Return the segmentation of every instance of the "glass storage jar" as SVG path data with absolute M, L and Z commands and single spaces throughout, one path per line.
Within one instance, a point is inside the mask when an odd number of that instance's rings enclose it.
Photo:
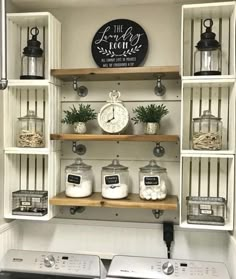
M 145 166 L 140 168 L 139 175 L 139 194 L 141 199 L 152 200 L 161 200 L 166 198 L 167 192 L 167 186 L 166 188 L 167 180 L 167 173 L 166 168 L 161 168 L 163 167 L 158 166 L 155 160 L 150 160 L 149 164 Z
M 128 196 L 128 190 L 129 176 L 128 167 L 121 165 L 117 159 L 114 159 L 111 164 L 102 168 L 102 175 L 101 173 L 102 181 L 102 195 L 104 198 L 113 199 L 120 199 L 124 198 Z
M 193 126 L 192 131 L 192 148 L 198 150 L 218 150 L 222 149 L 222 123 L 221 118 L 215 117 L 209 110 L 205 110 L 204 112 L 203 110 L 203 115 L 198 118 L 193 118 L 193 123 L 192 121 Z
M 17 146 L 20 147 L 30 147 L 34 148 L 39 147 L 43 147 L 45 146 L 44 133 L 44 119 L 37 116 L 33 110 L 29 110 L 27 114 L 27 115 L 18 118 L 18 123 L 17 142 Z
M 92 168 L 91 166 L 84 163 L 83 162 L 81 158 L 77 158 L 74 163 L 70 165 L 65 168 L 65 184 L 66 188 L 65 192 L 66 196 L 71 197 L 86 197 L 91 195 L 93 190 L 93 177 Z

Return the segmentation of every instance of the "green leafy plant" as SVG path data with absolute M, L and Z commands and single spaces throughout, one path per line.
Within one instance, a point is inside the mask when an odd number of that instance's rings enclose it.
M 97 115 L 97 114 L 94 109 L 93 110 L 89 104 L 86 105 L 80 104 L 79 103 L 79 107 L 77 110 L 73 104 L 73 107 L 70 107 L 70 110 L 66 110 L 64 111 L 65 115 L 64 119 L 60 122 L 68 124 L 73 124 L 77 122 L 86 122 L 90 120 L 96 119 Z
M 133 113 L 137 116 L 132 117 L 131 120 L 135 122 L 133 123 L 136 124 L 140 122 L 147 123 L 156 123 L 160 124 L 160 120 L 166 115 L 169 113 L 169 112 L 165 105 L 161 104 L 162 105 L 151 104 L 146 106 L 139 106 L 134 109 L 133 108 Z

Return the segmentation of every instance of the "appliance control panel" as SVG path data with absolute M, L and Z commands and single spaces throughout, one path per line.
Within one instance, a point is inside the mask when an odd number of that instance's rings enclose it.
M 17 272 L 38 273 L 45 274 L 62 275 L 81 277 L 85 276 L 92 278 L 101 278 L 101 267 L 102 263 L 99 257 L 95 255 L 88 255 L 76 254 L 49 252 L 34 251 L 24 250 L 15 250 L 13 249 L 8 251 L 0 265 L 0 271 Z
M 230 279 L 226 266 L 222 263 L 210 262 L 199 261 L 181 260 L 169 259 L 153 258 L 143 257 L 121 256 L 115 256 L 112 261 L 107 274 L 107 279 L 124 278 L 129 278 L 164 279 L 168 278 L 172 279 L 176 278 L 187 279 Z

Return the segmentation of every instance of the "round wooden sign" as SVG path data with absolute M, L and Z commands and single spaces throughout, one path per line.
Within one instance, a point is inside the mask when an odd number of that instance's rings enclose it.
M 94 59 L 96 63 L 99 67 L 107 68 L 128 67 L 137 67 L 143 62 L 148 50 L 148 39 L 146 33 L 140 25 L 133 21 L 125 19 L 118 19 L 109 22 L 103 25 L 96 33 L 93 39 L 92 44 L 92 54 Z

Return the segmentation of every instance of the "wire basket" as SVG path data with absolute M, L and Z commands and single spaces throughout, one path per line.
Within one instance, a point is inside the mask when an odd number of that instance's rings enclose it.
M 189 197 L 186 197 L 187 203 L 187 222 L 190 224 L 194 224 L 215 225 L 224 225 L 225 223 L 226 200 L 222 197 L 202 197 L 193 196 Z
M 43 216 L 47 214 L 48 208 L 48 192 L 46 191 L 21 190 L 20 190 L 12 193 L 12 204 L 13 208 L 12 213 L 14 215 L 37 216 Z

